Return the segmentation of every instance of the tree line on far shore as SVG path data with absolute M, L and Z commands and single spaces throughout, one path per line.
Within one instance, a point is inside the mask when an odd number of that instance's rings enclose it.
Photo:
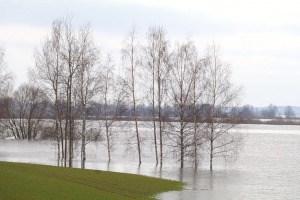
M 242 138 L 240 134 L 229 133 L 252 108 L 239 106 L 241 89 L 231 83 L 231 72 L 229 63 L 223 61 L 218 47 L 214 44 L 207 46 L 205 53 L 201 55 L 194 42 L 190 39 L 173 42 L 169 40 L 163 27 L 157 26 L 150 26 L 144 39 L 140 40 L 135 28 L 131 28 L 125 37 L 121 54 L 120 65 L 116 66 L 115 59 L 110 55 L 105 56 L 101 55 L 89 26 L 75 27 L 71 18 L 67 17 L 53 21 L 50 33 L 45 38 L 40 46 L 34 50 L 35 65 L 29 72 L 30 82 L 12 91 L 13 76 L 4 71 L 4 52 L 1 48 L 0 55 L 0 72 L 1 94 L 0 108 L 2 129 L 17 138 L 22 139 L 34 139 L 46 133 L 56 139 L 58 157 L 64 160 L 64 166 L 72 167 L 72 160 L 74 156 L 74 142 L 80 142 L 82 164 L 86 159 L 86 146 L 89 142 L 98 140 L 100 136 L 105 139 L 108 153 L 108 160 L 112 160 L 111 153 L 114 134 L 111 130 L 115 121 L 120 120 L 124 116 L 133 121 L 132 138 L 131 142 L 138 152 L 138 164 L 142 163 L 143 144 L 140 136 L 144 134 L 140 126 L 141 117 L 146 117 L 151 124 L 154 152 L 156 164 L 163 165 L 164 159 L 164 150 L 166 143 L 172 141 L 173 152 L 177 155 L 181 169 L 185 166 L 187 159 L 191 160 L 196 169 L 200 162 L 200 152 L 208 150 L 210 159 L 210 169 L 213 170 L 213 158 L 218 157 L 227 157 L 236 153 Z M 90 119 L 101 119 L 103 123 L 101 129 L 96 129 L 88 123 Z M 142 113 L 141 108 L 147 108 Z M 205 150 L 204 143 L 208 144 Z

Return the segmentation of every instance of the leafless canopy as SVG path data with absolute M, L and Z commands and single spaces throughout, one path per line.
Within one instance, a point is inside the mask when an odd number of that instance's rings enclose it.
M 221 120 L 226 112 L 226 108 L 233 108 L 239 105 L 240 88 L 236 88 L 232 85 L 230 77 L 231 73 L 229 65 L 222 61 L 220 56 L 219 51 L 215 44 L 208 47 L 206 59 L 205 63 L 207 71 L 207 79 L 206 100 L 209 107 L 209 115 L 208 120 L 206 124 L 206 131 L 207 139 L 210 143 L 208 148 L 210 153 L 210 169 L 212 170 L 214 157 L 222 156 L 227 157 L 233 155 L 237 150 L 242 139 L 238 133 L 234 134 L 229 132 L 238 124 L 233 118 L 227 122 L 223 120 Z M 225 117 L 228 121 L 229 117 L 229 116 Z

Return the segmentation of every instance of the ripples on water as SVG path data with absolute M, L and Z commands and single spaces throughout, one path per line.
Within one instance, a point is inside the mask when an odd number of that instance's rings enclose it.
M 113 161 L 109 163 L 106 162 L 106 152 L 104 146 L 98 143 L 88 145 L 86 168 L 104 170 L 133 173 L 176 180 L 180 180 L 186 182 L 186 186 L 185 190 L 176 192 L 169 192 L 161 194 L 156 198 L 163 199 L 170 199 L 174 200 L 185 199 L 237 200 L 244 199 L 250 200 L 271 199 L 300 199 L 300 126 L 249 125 L 247 125 L 247 130 L 243 129 L 245 136 L 244 144 L 237 160 L 231 163 L 225 163 L 221 160 L 217 160 L 214 165 L 215 170 L 211 173 L 208 169 L 208 164 L 205 158 L 197 171 L 188 167 L 182 170 L 178 169 L 178 165 L 174 164 L 171 160 L 167 160 L 163 168 L 156 167 L 151 157 L 147 154 L 141 167 L 138 167 L 135 157 L 131 152 L 126 154 L 122 151 L 115 150 Z M 32 141 L 0 140 L 0 160 L 6 161 L 38 163 L 43 164 L 57 165 L 55 144 L 43 141 Z M 80 167 L 80 160 L 78 159 L 74 162 L 75 167 Z M 150 146 L 147 151 L 152 152 Z

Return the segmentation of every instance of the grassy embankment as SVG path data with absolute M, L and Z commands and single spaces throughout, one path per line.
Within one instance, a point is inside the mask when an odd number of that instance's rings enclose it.
M 39 165 L 15 163 L 0 162 L 0 199 L 6 200 L 13 199 L 32 200 L 34 199 L 39 200 L 58 199 L 67 200 L 81 200 L 85 199 L 89 200 L 100 199 L 152 199 L 156 194 L 167 191 L 182 189 L 182 183 L 180 182 L 135 175 L 129 174 L 109 172 L 93 170 L 86 170 L 66 168 Z

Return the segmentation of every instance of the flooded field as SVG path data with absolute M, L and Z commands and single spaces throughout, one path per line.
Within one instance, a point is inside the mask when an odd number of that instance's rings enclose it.
M 141 166 L 138 166 L 137 156 L 135 151 L 127 147 L 126 142 L 130 136 L 128 132 L 124 131 L 120 131 L 116 138 L 111 162 L 107 163 L 107 155 L 104 142 L 96 142 L 90 143 L 87 147 L 87 159 L 85 167 L 89 169 L 96 169 L 131 173 L 170 179 L 186 182 L 186 186 L 185 190 L 177 192 L 169 192 L 161 194 L 156 198 L 161 199 L 204 199 L 221 200 L 258 199 L 300 199 L 300 169 L 299 165 L 300 161 L 300 126 L 253 125 L 245 125 L 237 129 L 244 135 L 244 141 L 237 159 L 226 162 L 222 159 L 214 160 L 214 172 L 209 172 L 208 159 L 204 151 L 199 169 L 195 171 L 193 168 L 188 166 L 183 169 L 179 169 L 179 164 L 171 154 L 166 154 L 165 162 L 162 168 L 155 165 L 153 146 L 146 138 L 144 142 L 143 155 L 143 162 Z M 52 165 L 59 165 L 57 158 L 55 142 L 46 141 L 0 140 L 0 160 L 5 161 L 33 163 Z M 81 167 L 79 151 L 78 150 L 74 162 L 74 167 Z M 147 132 L 146 126 L 143 133 L 150 134 L 151 131 Z

